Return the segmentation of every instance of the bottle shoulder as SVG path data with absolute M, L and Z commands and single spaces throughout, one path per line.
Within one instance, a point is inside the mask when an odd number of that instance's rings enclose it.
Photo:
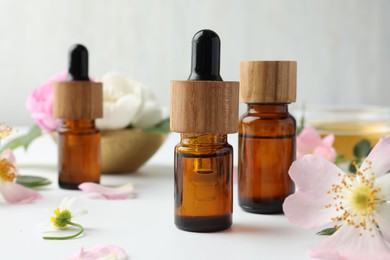
M 239 124 L 262 124 L 267 122 L 271 123 L 276 122 L 281 123 L 292 124 L 296 124 L 296 121 L 294 117 L 290 114 L 289 113 L 276 115 L 264 115 L 252 113 L 244 113 L 240 118 Z

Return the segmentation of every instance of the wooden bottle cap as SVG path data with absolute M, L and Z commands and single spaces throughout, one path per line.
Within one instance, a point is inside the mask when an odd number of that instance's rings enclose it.
M 171 131 L 182 133 L 205 134 L 221 134 L 234 133 L 238 131 L 238 110 L 239 82 L 213 81 L 171 81 L 171 90 L 170 125 Z
M 86 81 L 67 81 L 63 82 L 54 82 L 54 116 L 63 119 L 90 119 L 101 118 L 103 115 L 103 96 L 102 85 L 101 83 Z
M 296 98 L 296 75 L 297 65 L 296 61 L 247 61 L 240 63 L 240 101 L 247 103 L 288 103 L 295 102 Z

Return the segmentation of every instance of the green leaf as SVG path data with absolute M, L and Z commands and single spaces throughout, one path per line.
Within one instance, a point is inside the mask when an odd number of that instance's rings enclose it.
M 165 119 L 152 128 L 144 129 L 145 132 L 153 134 L 166 134 L 170 132 L 170 119 L 168 118 L 166 119 Z
M 353 151 L 355 157 L 361 159 L 361 158 L 365 158 L 369 153 L 371 150 L 371 145 L 369 141 L 365 139 L 364 139 L 360 141 L 354 146 Z
M 331 228 L 327 228 L 320 231 L 315 234 L 320 235 L 329 235 L 327 236 L 334 234 L 337 230 L 337 228 L 333 227 Z
M 43 186 L 51 184 L 51 181 L 48 179 L 43 177 L 26 175 L 19 175 L 17 178 L 16 182 L 19 184 L 23 185 L 23 186 L 31 188 Z
M 24 147 L 25 151 L 27 149 L 33 140 L 42 135 L 42 132 L 38 125 L 33 125 L 26 134 L 13 139 L 1 147 L 3 148 L 0 149 L 0 153 L 7 149 L 9 149 L 13 150 L 20 147 Z
M 345 162 L 348 160 L 346 160 L 344 155 L 337 155 L 335 163 L 338 164 L 340 164 Z

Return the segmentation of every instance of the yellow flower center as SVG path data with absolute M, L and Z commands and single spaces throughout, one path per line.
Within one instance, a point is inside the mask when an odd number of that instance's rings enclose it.
M 381 188 L 375 186 L 375 175 L 370 171 L 372 163 L 368 162 L 369 166 L 365 169 L 357 171 L 357 173 L 345 175 L 342 179 L 340 184 L 333 184 L 331 189 L 326 193 L 333 198 L 334 203 L 330 203 L 324 206 L 327 208 L 335 208 L 339 214 L 331 219 L 332 221 L 337 222 L 341 221 L 348 225 L 364 230 L 368 229 L 370 232 L 374 231 L 372 227 L 377 225 L 375 218 L 375 210 L 377 206 L 386 202 L 381 192 Z M 367 173 L 362 173 L 367 170 Z
M 62 211 L 61 212 L 59 208 L 56 208 L 54 211 L 54 215 L 56 215 L 50 218 L 50 219 L 54 226 L 60 229 L 62 229 L 66 228 L 69 223 L 70 221 L 71 223 L 71 217 L 72 219 L 71 213 L 70 211 L 66 209 Z
M 371 190 L 366 186 L 362 185 L 361 187 L 357 187 L 350 192 L 352 192 L 351 199 L 351 205 L 355 210 L 362 211 L 366 211 L 372 209 L 374 204 L 373 203 L 375 199 L 375 194 L 376 194 L 375 190 Z
M 16 177 L 16 171 L 15 167 L 12 163 L 7 160 L 3 158 L 3 159 L 0 160 L 0 179 L 7 182 L 12 182 Z

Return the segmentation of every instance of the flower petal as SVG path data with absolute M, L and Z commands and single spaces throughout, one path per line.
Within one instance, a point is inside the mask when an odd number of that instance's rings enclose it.
M 375 217 L 380 230 L 383 236 L 386 240 L 388 242 L 390 242 L 390 205 L 386 203 L 376 207 L 376 212 L 377 213 Z
M 103 106 L 104 113 L 104 117 L 95 121 L 97 125 L 100 129 L 120 129 L 125 127 L 129 125 L 132 121 L 137 113 L 140 109 L 142 104 L 142 100 L 134 96 L 130 95 L 125 95 L 120 98 L 114 102 L 104 102 L 104 108 Z
M 376 178 L 375 182 L 375 186 L 381 189 L 380 195 L 385 197 L 385 200 L 390 201 L 390 174 L 387 174 L 378 178 Z
M 363 165 L 359 168 L 364 170 L 363 171 L 364 174 L 365 170 L 363 169 L 371 169 L 374 174 L 378 177 L 385 174 L 390 170 L 390 162 L 389 158 L 390 150 L 390 136 L 386 136 L 381 138 L 369 154 L 362 164 Z
M 321 144 L 329 147 L 332 147 L 334 142 L 335 137 L 334 136 L 333 134 L 330 134 L 326 136 L 322 139 L 321 143 L 323 143 Z
M 154 126 L 162 120 L 162 112 L 160 108 L 157 103 L 158 102 L 152 101 L 146 101 L 142 109 L 136 116 L 133 121 L 133 123 L 134 127 L 144 129 L 149 128 Z
M 374 225 L 369 220 L 366 231 L 364 231 L 360 228 L 356 228 L 351 225 L 345 224 L 334 234 L 320 245 L 319 247 L 315 248 L 309 252 L 309 256 L 314 258 L 327 259 L 363 260 L 372 259 L 381 260 L 390 259 L 390 252 L 381 235 Z M 368 231 L 371 227 L 372 231 Z
M 5 159 L 15 166 L 16 167 L 15 165 L 16 161 L 15 157 L 11 149 L 7 149 L 0 155 L 0 159 Z
M 33 200 L 41 198 L 41 195 L 36 191 L 32 189 L 27 188 L 21 185 L 14 182 L 0 182 L 1 188 L 0 186 L 0 191 L 2 194 L 5 200 L 10 203 L 27 203 L 33 201 Z
M 73 198 L 70 198 L 67 202 L 65 206 L 65 210 L 66 209 L 70 210 L 71 208 L 75 202 L 76 201 L 76 197 L 71 197 Z
M 316 129 L 312 128 L 304 128 L 301 132 L 297 138 L 297 149 L 298 153 L 303 155 L 306 154 L 312 153 L 315 147 L 321 144 L 321 138 L 319 134 Z M 298 159 L 300 158 L 299 156 Z
M 336 211 L 334 207 L 325 207 L 329 202 L 329 198 L 318 198 L 309 194 L 298 191 L 295 194 L 291 195 L 285 199 L 283 206 L 283 210 L 285 215 L 291 223 L 304 228 L 320 227 L 332 222 L 332 218 L 340 215 L 340 213 Z
M 64 197 L 61 201 L 60 206 L 59 208 L 61 212 L 64 210 L 65 210 L 69 200 L 69 197 Z
M 79 185 L 78 188 L 83 191 L 90 192 L 96 192 L 104 196 L 104 198 L 113 200 L 126 199 L 131 195 L 133 195 L 134 188 L 132 183 L 128 183 L 124 185 L 116 187 L 109 187 L 90 182 L 86 182 Z
M 88 214 L 88 211 L 84 209 L 80 209 L 78 210 L 73 210 L 71 214 L 72 214 L 72 218 L 75 217 L 77 217 L 83 215 Z
M 341 169 L 321 156 L 313 155 L 305 155 L 302 159 L 295 161 L 292 165 L 289 170 L 289 174 L 297 186 L 298 189 L 302 192 L 310 194 L 317 196 L 322 196 L 326 195 L 326 192 L 331 188 L 332 184 L 339 184 L 345 174 Z
M 285 201 L 283 205 L 283 209 L 286 216 L 291 222 L 299 226 L 308 228 L 311 227 L 319 227 L 331 222 L 331 218 L 339 216 L 334 207 L 325 207 L 330 203 L 338 203 L 328 192 L 332 186 L 332 184 L 339 184 L 341 181 L 344 174 L 338 167 L 322 157 L 314 155 L 306 155 L 301 159 L 294 162 L 290 168 L 289 173 L 291 177 L 297 186 L 298 191 L 294 194 L 289 196 Z
M 335 162 L 336 158 L 336 151 L 332 146 L 328 146 L 323 145 L 316 147 L 313 152 L 314 155 L 318 155 L 323 157 L 331 162 Z
M 114 259 L 123 260 L 127 259 L 127 256 L 125 251 L 121 248 L 117 246 L 109 245 L 96 245 L 89 250 L 85 250 L 82 246 L 78 252 L 69 258 L 71 260 L 87 260 L 106 259 Z

